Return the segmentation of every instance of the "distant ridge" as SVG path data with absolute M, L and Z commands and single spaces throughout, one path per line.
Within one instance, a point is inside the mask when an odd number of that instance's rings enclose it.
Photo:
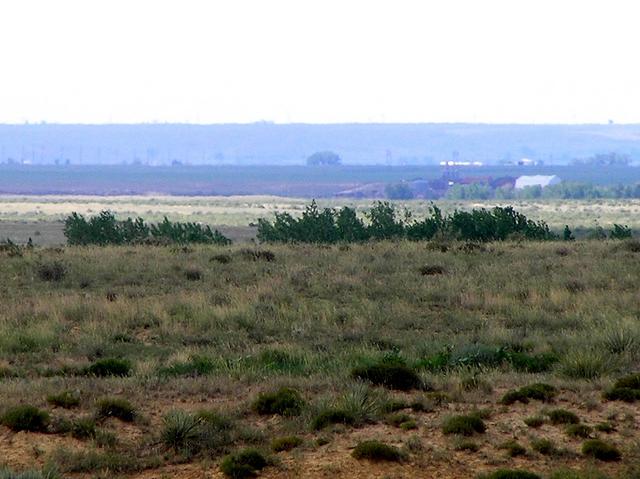
M 640 125 L 595 124 L 575 125 L 475 124 L 464 123 L 430 124 L 396 124 L 366 123 L 340 124 L 278 124 L 261 122 L 249 124 L 225 124 L 205 125 L 183 124 L 118 124 L 96 125 L 48 124 L 0 125 L 0 162 L 12 161 L 22 163 L 120 164 L 124 163 L 167 164 L 178 162 L 193 164 L 261 164 L 284 165 L 304 164 L 306 157 L 318 150 L 332 150 L 338 153 L 346 164 L 435 164 L 443 160 L 459 159 L 494 163 L 517 160 L 524 157 L 559 164 L 600 153 L 615 152 L 629 155 L 633 160 L 640 161 Z

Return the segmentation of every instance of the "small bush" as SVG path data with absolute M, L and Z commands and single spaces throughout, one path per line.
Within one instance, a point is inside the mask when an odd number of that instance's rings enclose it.
M 578 424 L 580 421 L 579 417 L 574 413 L 570 411 L 562 409 L 556 409 L 549 412 L 548 414 L 550 421 L 553 425 L 566 424 Z
M 557 454 L 557 449 L 555 445 L 552 440 L 546 439 L 536 439 L 531 441 L 531 446 L 533 450 L 543 455 L 549 456 Z
M 559 360 L 558 356 L 553 353 L 544 353 L 536 355 L 530 355 L 523 352 L 509 352 L 508 360 L 516 371 L 530 373 L 540 373 L 550 371 L 552 368 Z
M 89 439 L 95 437 L 96 433 L 96 426 L 95 422 L 92 418 L 86 417 L 75 420 L 72 424 L 71 429 L 71 434 L 73 438 L 80 439 Z
M 373 461 L 384 461 L 397 462 L 402 460 L 403 456 L 401 452 L 398 448 L 391 446 L 375 440 L 371 440 L 367 441 L 364 441 L 357 444 L 352 453 L 352 457 L 356 459 L 365 459 Z
M 625 376 L 620 378 L 615 382 L 614 387 L 623 388 L 636 389 L 640 389 L 640 374 L 630 374 L 632 375 Z
M 0 423 L 14 431 L 21 431 L 42 432 L 46 431 L 50 421 L 50 417 L 48 413 L 30 405 L 21 405 L 8 409 L 0 418 Z
M 64 392 L 57 394 L 47 396 L 47 402 L 53 406 L 60 407 L 67 409 L 78 407 L 80 404 L 80 397 L 78 393 L 71 391 L 64 391 Z
M 90 376 L 103 377 L 115 376 L 122 377 L 129 376 L 132 371 L 132 367 L 131 362 L 125 359 L 109 358 L 101 359 L 96 361 L 85 369 L 85 374 Z
M 159 373 L 162 375 L 177 376 L 203 376 L 211 373 L 215 370 L 217 366 L 215 361 L 208 357 L 199 355 L 195 355 L 184 362 L 178 362 L 166 367 L 160 369 Z
M 476 415 L 459 415 L 447 418 L 444 423 L 442 429 L 444 434 L 457 434 L 465 436 L 470 436 L 476 433 L 483 433 L 486 431 L 486 427 L 482 419 Z
M 274 439 L 271 444 L 271 449 L 275 452 L 289 451 L 299 446 L 303 443 L 302 439 L 296 436 L 287 436 Z
M 476 442 L 466 439 L 465 440 L 461 440 L 457 442 L 454 446 L 454 450 L 459 451 L 473 452 L 477 452 L 480 448 L 480 447 Z
M 545 421 L 544 417 L 540 416 L 532 416 L 524 419 L 524 423 L 529 427 L 534 428 L 538 428 L 542 426 L 543 425 Z
M 232 260 L 231 256 L 230 256 L 226 254 L 219 254 L 211 257 L 210 260 L 212 262 L 217 262 L 221 264 L 227 264 L 231 262 Z
M 129 401 L 119 398 L 106 398 L 99 401 L 97 405 L 97 414 L 98 418 L 103 419 L 111 417 L 114 417 L 126 422 L 131 422 L 135 420 L 136 416 L 136 411 Z
M 640 389 L 634 389 L 623 387 L 614 387 L 604 392 L 603 396 L 606 400 L 613 401 L 622 401 L 630 403 L 634 402 L 640 399 Z
M 596 425 L 595 424 L 595 429 L 600 432 L 607 433 L 611 433 L 615 431 L 616 429 L 614 425 L 609 422 L 603 422 Z
M 245 260 L 252 261 L 258 261 L 273 262 L 276 258 L 274 253 L 268 250 L 248 249 L 244 249 L 239 252 Z
M 48 471 L 46 467 L 42 472 L 34 470 L 30 470 L 21 472 L 16 472 L 11 469 L 4 467 L 0 467 L 0 479 L 63 479 L 54 469 L 49 470 Z
M 595 439 L 584 441 L 582 448 L 582 454 L 603 461 L 617 461 L 621 458 L 621 454 L 618 449 L 614 446 L 601 440 Z
M 284 416 L 295 416 L 300 414 L 305 405 L 305 402 L 299 392 L 286 387 L 280 389 L 276 392 L 264 393 L 259 394 L 252 406 L 253 410 L 262 415 L 269 415 L 276 414 Z
M 194 415 L 181 411 L 170 411 L 163 419 L 163 428 L 161 432 L 161 439 L 166 447 L 179 451 L 188 451 L 192 448 L 192 443 L 198 439 L 198 428 L 202 421 Z
M 312 428 L 315 430 L 320 430 L 332 424 L 336 424 L 353 425 L 357 422 L 355 416 L 350 412 L 343 409 L 335 408 L 329 408 L 319 413 L 312 421 Z
M 351 376 L 355 379 L 367 381 L 375 385 L 379 385 L 391 389 L 405 391 L 422 388 L 422 381 L 419 375 L 411 368 L 405 365 L 395 361 L 385 361 L 383 360 L 375 364 L 355 368 L 352 372 Z
M 254 476 L 256 472 L 267 466 L 267 460 L 262 453 L 254 449 L 245 449 L 245 450 L 226 456 L 222 461 L 220 467 L 221 472 L 226 476 L 233 479 L 240 479 Z
M 37 274 L 40 280 L 50 282 L 59 282 L 63 280 L 66 275 L 67 271 L 66 266 L 62 262 L 58 261 L 52 261 L 54 262 L 39 264 L 37 267 Z
M 444 267 L 439 265 L 425 265 L 420 268 L 420 274 L 425 276 L 432 275 L 440 275 L 445 274 L 446 271 Z
M 394 426 L 395 427 L 400 427 L 403 423 L 414 420 L 413 419 L 410 415 L 404 413 L 399 413 L 390 415 L 386 418 L 386 422 L 390 425 Z
M 526 454 L 526 448 L 514 440 L 509 440 L 499 446 L 499 450 L 500 449 L 506 450 L 508 456 L 513 457 L 520 456 Z
M 199 269 L 195 268 L 189 268 L 184 271 L 184 275 L 187 280 L 192 281 L 199 281 L 202 279 L 203 275 L 201 271 Z
M 592 431 L 592 427 L 582 424 L 570 424 L 565 428 L 565 432 L 570 436 L 573 437 L 588 438 Z
M 584 350 L 569 352 L 562 360 L 560 365 L 560 369 L 563 374 L 568 377 L 574 379 L 593 380 L 598 378 L 608 371 L 610 368 L 609 358 L 597 351 Z
M 542 479 L 541 476 L 531 472 L 523 470 L 499 469 L 483 477 L 483 479 Z

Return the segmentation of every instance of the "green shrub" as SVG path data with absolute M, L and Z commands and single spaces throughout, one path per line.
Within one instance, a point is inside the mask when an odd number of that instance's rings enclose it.
M 524 419 L 524 423 L 529 427 L 534 428 L 538 428 L 542 426 L 543 425 L 545 421 L 544 417 L 540 416 L 532 416 Z
M 179 451 L 188 452 L 193 448 L 193 443 L 199 438 L 198 429 L 202 421 L 194 415 L 183 411 L 176 410 L 168 413 L 163 419 L 163 428 L 161 432 L 161 439 L 166 447 Z
M 135 420 L 137 414 L 135 409 L 128 400 L 118 398 L 104 398 L 97 403 L 97 417 L 101 419 L 112 417 L 114 417 L 126 422 L 131 422 Z
M 7 410 L 0 417 L 0 423 L 14 431 L 46 432 L 48 426 L 51 418 L 47 412 L 30 405 L 18 405 Z
M 613 401 L 622 401 L 630 403 L 634 402 L 640 399 L 640 389 L 633 389 L 625 387 L 614 387 L 604 392 L 603 396 L 606 400 Z
M 379 385 L 391 389 L 405 391 L 422 388 L 422 381 L 419 375 L 411 368 L 404 364 L 394 361 L 387 361 L 383 360 L 374 364 L 355 368 L 352 372 L 351 376 L 355 379 L 367 381 L 375 385 Z
M 459 415 L 457 416 L 452 416 L 446 419 L 445 420 L 442 429 L 444 434 L 457 434 L 465 436 L 470 436 L 476 433 L 483 433 L 486 431 L 486 427 L 482 419 L 476 415 Z
M 312 422 L 312 428 L 315 430 L 319 430 L 333 424 L 355 425 L 357 421 L 353 413 L 343 409 L 335 408 L 329 408 L 322 411 L 317 415 L 314 418 Z
M 299 446 L 303 443 L 302 439 L 296 436 L 287 436 L 274 439 L 271 443 L 271 449 L 275 452 L 289 451 Z
M 71 428 L 71 434 L 74 438 L 79 439 L 89 439 L 95 437 L 96 433 L 96 426 L 95 422 L 93 418 L 86 417 L 77 419 L 72 423 Z
M 559 360 L 559 357 L 553 353 L 544 353 L 536 355 L 530 355 L 523 352 L 510 352 L 508 356 L 508 360 L 516 371 L 530 373 L 540 373 L 550 371 Z
M 395 427 L 399 427 L 404 423 L 413 420 L 413 419 L 410 415 L 403 413 L 396 413 L 398 414 L 394 414 L 387 416 L 386 421 L 389 425 L 391 425 Z
M 600 432 L 608 433 L 612 433 L 616 430 L 615 426 L 609 422 L 603 422 L 596 425 L 595 424 L 595 429 Z
M 556 410 L 551 410 L 548 414 L 550 421 L 553 425 L 566 424 L 578 424 L 580 421 L 579 417 L 573 412 L 562 409 L 554 409 Z
M 20 472 L 16 472 L 11 469 L 4 467 L 0 467 L 0 479 L 62 479 L 60 475 L 53 469 L 48 470 L 46 469 L 41 472 L 35 470 L 31 470 Z
M 609 234 L 609 238 L 613 240 L 624 240 L 632 238 L 632 230 L 626 225 L 614 224 L 612 229 Z
M 584 441 L 582 448 L 583 455 L 592 457 L 602 461 L 616 461 L 621 458 L 621 454 L 618 449 L 614 446 L 601 440 L 595 439 Z
M 560 369 L 563 374 L 568 377 L 574 379 L 593 380 L 598 378 L 610 370 L 609 357 L 598 351 L 584 350 L 579 350 L 568 353 L 562 360 L 560 365 Z
M 477 452 L 481 447 L 475 442 L 471 440 L 467 439 L 462 439 L 464 440 L 457 441 L 454 446 L 454 450 L 459 451 L 473 452 Z
M 423 265 L 419 270 L 420 274 L 424 276 L 435 275 L 441 275 L 446 273 L 446 269 L 443 266 L 439 265 Z
M 227 456 L 222 460 L 220 467 L 221 472 L 227 477 L 234 479 L 240 479 L 254 476 L 256 472 L 267 466 L 267 460 L 262 453 L 255 449 L 247 449 Z
M 122 377 L 129 376 L 132 371 L 132 366 L 130 361 L 125 359 L 111 358 L 107 358 L 105 359 L 101 359 L 96 361 L 85 369 L 85 374 L 92 376 L 101 377 L 117 376 Z
M 67 273 L 67 268 L 64 263 L 56 260 L 50 263 L 42 263 L 37 266 L 37 274 L 40 280 L 50 282 L 59 282 L 63 280 Z
M 260 393 L 252 405 L 253 410 L 262 415 L 271 415 L 276 414 L 284 416 L 295 416 L 300 414 L 306 403 L 298 391 L 284 387 L 277 391 L 268 393 Z
M 160 369 L 159 373 L 162 375 L 177 376 L 203 376 L 212 373 L 217 367 L 216 361 L 208 357 L 199 355 L 193 355 L 188 361 L 175 363 L 167 367 Z
M 592 432 L 592 427 L 582 424 L 569 424 L 565 429 L 566 434 L 572 437 L 588 438 Z
M 367 441 L 363 441 L 357 444 L 352 453 L 352 457 L 356 459 L 365 459 L 373 461 L 384 461 L 397 462 L 403 460 L 403 453 L 397 448 L 375 440 L 369 440 Z
M 500 449 L 506 450 L 508 456 L 513 457 L 520 456 L 526 454 L 526 448 L 524 447 L 515 440 L 510 440 L 498 446 L 499 450 Z
M 551 440 L 542 438 L 544 439 L 535 439 L 531 441 L 531 446 L 533 450 L 543 455 L 549 456 L 552 455 L 556 455 L 558 451 L 555 445 Z
M 506 405 L 510 405 L 516 402 L 528 403 L 530 399 L 545 401 L 551 401 L 557 394 L 557 389 L 550 385 L 542 383 L 538 383 L 523 387 L 517 390 L 508 391 L 501 399 L 500 403 Z
M 621 388 L 640 389 L 640 374 L 632 374 L 627 376 L 622 377 L 616 380 L 614 387 Z
M 483 477 L 483 479 L 542 479 L 541 476 L 531 472 L 523 470 L 499 469 Z
M 80 396 L 78 393 L 71 391 L 65 391 L 58 394 L 51 395 L 47 396 L 47 402 L 52 405 L 57 407 L 61 407 L 67 409 L 78 407 L 80 404 Z

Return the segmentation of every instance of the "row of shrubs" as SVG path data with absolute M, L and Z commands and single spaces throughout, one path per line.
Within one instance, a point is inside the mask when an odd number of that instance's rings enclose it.
M 287 213 L 277 213 L 273 222 L 263 218 L 259 220 L 257 236 L 260 241 L 273 242 L 330 243 L 404 238 L 412 240 L 428 240 L 438 236 L 448 237 L 460 240 L 483 242 L 519 238 L 534 240 L 548 240 L 558 238 L 550 230 L 546 223 L 531 220 L 511 207 L 496 207 L 492 209 L 476 209 L 469 212 L 457 210 L 445 216 L 438 207 L 432 204 L 430 208 L 431 215 L 421 220 L 414 220 L 407 210 L 402 214 L 389 202 L 377 202 L 365 215 L 367 222 L 358 217 L 354 209 L 347 207 L 337 209 L 325 208 L 321 210 L 313 200 L 298 219 Z
M 148 224 L 140 217 L 135 219 L 129 218 L 123 221 L 117 220 L 111 211 L 102 211 L 101 213 L 88 219 L 74 212 L 65 219 L 64 234 L 69 245 L 122 245 L 147 243 L 166 244 L 187 244 L 194 243 L 227 245 L 232 242 L 217 230 L 212 230 L 209 226 L 191 222 L 172 222 L 165 217 L 163 221 L 157 224 Z

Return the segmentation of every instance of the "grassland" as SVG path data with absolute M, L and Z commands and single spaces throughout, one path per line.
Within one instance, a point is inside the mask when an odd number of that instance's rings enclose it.
M 106 209 L 113 211 L 121 218 L 140 216 L 149 221 L 160 221 L 165 216 L 174 221 L 197 221 L 220 227 L 221 231 L 235 240 L 246 241 L 254 236 L 256 230 L 247 225 L 256 223 L 260 217 L 272 217 L 275 212 L 287 212 L 298 216 L 309 203 L 309 199 L 301 199 L 266 196 L 198 197 L 153 196 L 0 196 L 0 238 L 8 238 L 25 243 L 30 236 L 39 245 L 58 245 L 64 243 L 61 221 L 73 211 L 87 216 Z M 614 223 L 627 225 L 640 231 L 640 200 L 603 200 L 584 201 L 574 200 L 514 201 L 505 202 L 493 201 L 439 201 L 435 203 L 446 213 L 456 209 L 470 210 L 474 208 L 511 205 L 531 219 L 546 221 L 555 231 L 561 231 L 565 224 L 569 224 L 576 233 L 592 228 L 597 224 L 609 229 Z M 351 206 L 362 213 L 370 208 L 372 200 L 335 200 L 318 200 L 319 207 Z M 408 208 L 416 218 L 420 218 L 428 214 L 429 201 L 420 200 L 392 202 L 402 208 Z
M 639 370 L 640 333 L 637 279 L 640 275 L 640 245 L 634 242 L 579 241 L 571 242 L 475 244 L 388 242 L 327 247 L 278 245 L 213 247 L 62 247 L 0 252 L 0 288 L 3 300 L 0 321 L 0 460 L 13 470 L 53 468 L 65 477 L 223 477 L 219 466 L 234 467 L 252 454 L 222 458 L 245 448 L 256 448 L 268 461 L 260 477 L 434 477 L 468 478 L 502 469 L 525 469 L 546 477 L 637 477 L 640 470 L 639 407 L 631 388 L 626 402 L 603 397 L 619 378 Z M 16 405 L 32 405 L 45 414 L 30 419 L 28 431 L 16 432 Z M 614 451 L 603 451 L 594 439 L 605 441 Z

